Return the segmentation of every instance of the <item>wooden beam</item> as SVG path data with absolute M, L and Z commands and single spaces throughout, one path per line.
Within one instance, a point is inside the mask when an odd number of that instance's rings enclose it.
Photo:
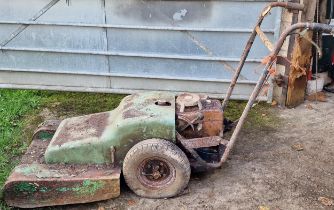
M 286 102 L 286 106 L 290 108 L 295 107 L 299 105 L 304 102 L 305 96 L 305 92 L 307 84 L 307 71 L 310 70 L 312 58 L 312 44 L 308 41 L 302 37 L 298 36 L 295 40 L 293 47 L 291 59 L 291 64 L 289 72 L 289 78 L 287 94 Z M 304 0 L 303 2 L 306 8 L 306 12 L 302 13 L 301 22 L 313 22 L 315 14 L 316 8 L 316 4 L 317 0 Z M 307 32 L 305 36 L 307 39 L 312 40 L 313 36 L 313 32 Z
M 290 35 L 288 48 L 287 55 L 288 60 L 292 60 L 292 55 L 296 40 L 297 35 L 295 34 L 291 34 L 293 35 Z M 281 95 L 278 100 L 278 103 L 281 105 L 279 106 L 285 107 L 288 93 L 288 84 L 286 84 L 282 86 L 282 90 Z M 291 25 L 294 24 L 298 23 L 299 19 L 299 11 L 294 11 L 292 17 Z M 289 77 L 290 71 L 290 64 L 287 62 L 283 63 L 280 63 L 280 64 L 285 66 L 284 76 Z M 291 2 L 298 3 L 303 3 L 299 0 L 294 0 Z
M 289 77 L 287 97 L 286 106 L 290 108 L 295 107 L 304 102 L 305 96 L 305 91 L 307 84 L 307 72 L 310 68 L 311 64 L 312 52 L 312 44 L 305 39 L 301 37 L 297 37 L 296 40 L 295 46 L 293 50 L 293 54 L 291 62 Z M 305 35 L 307 38 L 312 40 L 313 34 L 312 30 Z

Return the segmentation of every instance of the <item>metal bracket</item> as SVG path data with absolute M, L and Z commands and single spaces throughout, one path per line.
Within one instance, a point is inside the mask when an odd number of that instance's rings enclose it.
M 224 142 L 222 138 L 218 136 L 215 136 L 211 137 L 196 138 L 190 139 L 179 139 L 182 145 L 186 146 L 188 148 L 192 148 L 196 149 L 197 148 L 201 148 L 217 146 L 222 142 Z

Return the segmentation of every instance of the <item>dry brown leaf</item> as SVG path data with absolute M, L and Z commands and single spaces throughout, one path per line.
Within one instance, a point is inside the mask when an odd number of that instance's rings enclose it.
M 327 206 L 333 206 L 334 205 L 334 201 L 333 200 L 326 197 L 319 197 L 318 200 L 319 201 L 324 205 Z
M 310 104 L 305 105 L 306 108 L 310 110 L 313 110 L 314 109 L 312 105 Z
M 302 144 L 298 143 L 294 144 L 291 146 L 292 149 L 296 151 L 300 151 L 304 150 L 304 146 Z
M 276 106 L 278 105 L 278 102 L 274 100 L 273 100 L 271 104 L 271 106 L 275 107 Z
M 60 105 L 62 103 L 58 102 L 53 102 L 55 103 L 52 103 L 51 107 L 55 108 L 56 107 Z
M 128 200 L 128 205 L 131 206 L 135 205 L 136 203 L 136 201 L 134 200 Z

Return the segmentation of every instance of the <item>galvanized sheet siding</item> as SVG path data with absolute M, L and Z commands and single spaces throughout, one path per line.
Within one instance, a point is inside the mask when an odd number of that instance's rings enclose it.
M 261 10 L 268 1 L 172 1 L 106 0 L 70 0 L 68 5 L 66 0 L 61 0 L 34 22 L 28 20 L 52 0 L 32 0 L 28 2 L 24 0 L 0 0 L 0 43 L 5 40 L 22 24 L 30 25 L 6 45 L 1 46 L 0 59 L 0 87 L 53 89 L 64 90 L 131 93 L 135 91 L 152 90 L 162 90 L 180 92 L 186 91 L 201 92 L 220 95 L 226 90 L 250 32 Z M 260 61 L 269 51 L 257 40 L 242 73 L 241 83 L 237 87 L 233 98 L 247 98 L 261 70 Z M 270 39 L 274 41 L 281 12 L 276 8 L 263 24 L 262 28 Z

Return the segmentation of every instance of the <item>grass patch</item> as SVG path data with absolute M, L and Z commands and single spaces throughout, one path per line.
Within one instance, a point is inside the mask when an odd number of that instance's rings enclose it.
M 271 109 L 271 105 L 265 102 L 260 102 L 260 103 L 253 107 L 250 112 L 244 125 L 244 128 L 247 129 L 251 127 L 254 128 L 273 128 L 277 126 L 279 122 L 279 121 L 274 112 L 274 109 Z M 241 115 L 247 103 L 247 101 L 230 101 L 224 113 L 224 117 L 225 117 L 233 121 L 238 120 Z
M 40 104 L 40 96 L 33 91 L 14 91 L 2 90 L 0 93 L 0 159 L 0 185 L 4 183 L 5 180 L 11 169 L 15 166 L 16 162 L 17 161 L 13 162 L 14 157 L 23 153 L 21 152 L 27 147 L 27 142 L 23 141 L 22 140 L 20 132 L 25 123 L 21 119 L 25 117 L 26 114 L 33 110 L 38 108 Z
M 17 165 L 18 161 L 17 157 L 21 155 L 25 150 L 29 142 L 22 140 L 22 135 L 21 131 L 24 126 L 24 122 L 22 120 L 29 112 L 39 108 L 41 96 L 35 91 L 20 91 L 0 90 L 0 188 L 2 187 L 6 179 L 13 168 Z M 0 209 L 6 209 L 5 204 L 0 201 Z
M 53 92 L 43 92 L 45 96 L 42 101 L 43 108 L 47 108 L 58 117 L 65 117 L 89 114 L 99 112 L 109 111 L 117 107 L 120 102 L 126 95 L 104 94 L 89 93 Z

